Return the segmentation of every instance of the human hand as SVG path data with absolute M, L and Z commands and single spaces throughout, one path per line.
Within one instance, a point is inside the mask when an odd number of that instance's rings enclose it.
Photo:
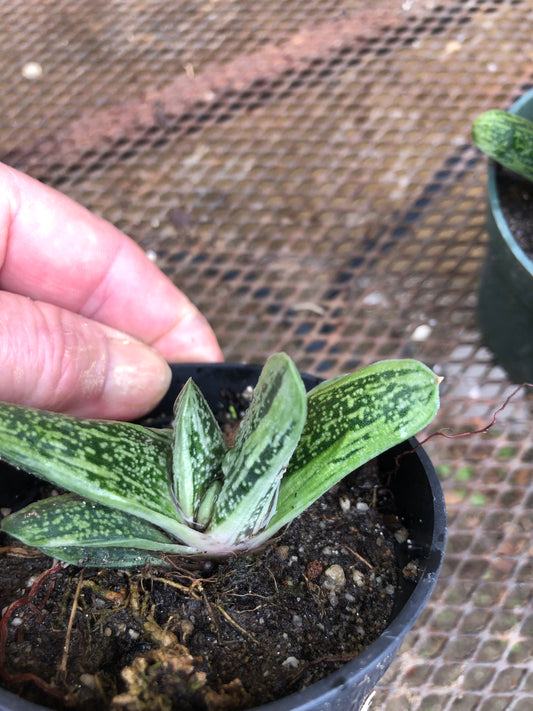
M 222 355 L 214 334 L 204 318 L 186 297 L 150 261 L 141 248 L 117 229 L 60 193 L 13 169 L 0 163 L 0 400 L 89 417 L 133 419 L 149 411 L 165 393 L 170 381 L 170 370 L 166 361 L 221 361 Z

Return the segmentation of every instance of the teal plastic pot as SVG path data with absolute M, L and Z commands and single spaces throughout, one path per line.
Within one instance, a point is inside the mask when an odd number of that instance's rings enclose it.
M 409 532 L 409 540 L 396 545 L 397 562 L 401 568 L 414 558 L 418 561 L 421 573 L 417 580 L 402 579 L 396 592 L 391 620 L 381 635 L 360 654 L 341 668 L 303 690 L 262 706 L 250 711 L 366 711 L 370 706 L 374 688 L 393 660 L 403 640 L 423 610 L 436 584 L 445 551 L 447 527 L 445 502 L 438 476 L 428 456 L 415 439 L 411 439 L 381 455 L 381 461 L 386 470 L 394 471 L 390 485 L 399 514 Z M 149 417 L 150 427 L 167 426 L 177 394 L 188 378 L 192 376 L 215 411 L 224 391 L 240 392 L 257 381 L 261 368 L 253 365 L 224 363 L 220 364 L 172 365 L 173 379 L 167 395 Z M 31 493 L 32 481 L 20 478 L 20 472 L 0 461 L 0 480 L 10 485 L 9 489 L 0 489 L 0 506 L 21 507 Z M 48 707 L 27 701 L 0 687 L 0 711 L 47 711 Z M 319 378 L 303 374 L 305 386 L 309 390 L 320 382 Z M 317 632 L 316 643 L 320 647 L 320 636 Z M 399 453 L 406 453 L 398 460 Z
M 502 211 L 498 193 L 496 164 L 491 160 L 488 169 L 488 196 L 487 225 L 489 236 L 489 243 L 480 281 L 477 315 L 478 323 L 486 345 L 491 349 L 500 365 L 506 370 L 510 378 L 517 383 L 533 381 L 533 264 L 514 238 Z M 509 110 L 533 120 L 533 89 L 514 103 Z

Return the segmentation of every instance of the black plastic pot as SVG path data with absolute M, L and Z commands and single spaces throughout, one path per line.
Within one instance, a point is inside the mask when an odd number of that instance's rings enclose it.
M 390 483 L 397 506 L 410 535 L 409 542 L 398 546 L 397 554 L 401 567 L 414 558 L 420 562 L 421 576 L 415 584 L 404 579 L 397 594 L 392 620 L 381 636 L 362 653 L 339 670 L 304 690 L 258 708 L 255 711 L 353 711 L 362 709 L 377 683 L 389 666 L 404 638 L 424 608 L 436 584 L 444 553 L 446 538 L 446 514 L 443 493 L 433 465 L 421 447 L 411 451 L 418 444 L 414 438 L 383 455 L 385 465 L 392 470 L 397 453 L 409 451 L 400 461 L 398 470 Z M 173 365 L 173 381 L 167 395 L 150 417 L 150 425 L 167 422 L 177 393 L 188 377 L 193 377 L 214 410 L 223 400 L 220 390 L 239 392 L 249 385 L 254 385 L 260 373 L 260 366 L 234 364 L 217 364 L 213 365 Z M 45 708 L 26 701 L 0 688 L 0 711 L 35 711 Z M 2 485 L 6 480 L 11 485 L 21 474 L 5 464 L 0 467 Z M 321 379 L 308 375 L 303 375 L 307 389 L 314 387 Z M 4 488 L 0 494 L 0 506 L 12 505 L 4 495 Z M 22 494 L 14 487 L 18 500 Z M 28 485 L 24 480 L 22 489 Z
M 513 380 L 520 383 L 533 380 L 533 263 L 524 252 L 511 232 L 502 210 L 498 193 L 497 165 L 490 160 L 488 170 L 488 192 L 487 223 L 489 242 L 480 283 L 477 313 L 478 321 L 485 342 Z M 512 105 L 509 111 L 533 120 L 533 89 Z

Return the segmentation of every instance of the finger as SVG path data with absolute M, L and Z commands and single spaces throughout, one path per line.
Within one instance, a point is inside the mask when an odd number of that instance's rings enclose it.
M 52 305 L 5 292 L 0 292 L 0 400 L 45 409 L 67 412 L 80 416 L 119 419 L 133 419 L 151 410 L 166 392 L 170 381 L 170 369 L 162 357 L 151 348 L 116 330 Z
M 121 330 L 154 347 L 169 361 L 222 360 L 222 355 L 215 336 L 205 319 L 182 292 L 178 290 L 146 256 L 142 249 L 113 226 L 58 192 L 0 163 L 0 288 L 56 305 Z

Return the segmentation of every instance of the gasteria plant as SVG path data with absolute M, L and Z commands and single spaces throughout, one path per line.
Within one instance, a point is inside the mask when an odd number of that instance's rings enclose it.
M 439 408 L 438 378 L 429 368 L 415 360 L 384 360 L 355 372 L 325 381 L 306 394 L 303 382 L 292 360 L 282 352 L 270 357 L 262 370 L 250 403 L 231 443 L 227 442 L 206 400 L 192 379 L 185 384 L 175 403 L 173 428 L 159 430 L 131 423 L 81 419 L 0 402 L 0 457 L 70 492 L 38 501 L 6 517 L 1 526 L 6 532 L 56 558 L 76 565 L 126 567 L 147 563 L 166 564 L 168 554 L 218 556 L 249 550 L 265 542 L 343 477 L 373 457 L 415 434 L 431 421 Z

